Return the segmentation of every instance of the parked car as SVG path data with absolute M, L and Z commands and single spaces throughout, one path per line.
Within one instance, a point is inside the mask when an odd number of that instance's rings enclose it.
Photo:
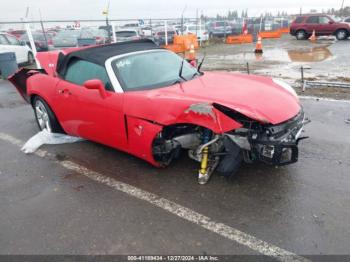
M 16 37 L 16 38 L 20 38 L 23 34 L 26 34 L 26 30 L 11 30 L 9 31 L 8 32 L 8 33 Z
M 141 37 L 138 30 L 132 29 L 123 29 L 115 31 L 116 35 L 117 42 L 122 42 L 136 40 L 141 39 Z
M 183 152 L 188 151 L 189 157 L 202 163 L 198 178 L 200 184 L 206 183 L 214 169 L 230 177 L 236 172 L 243 161 L 250 163 L 260 161 L 276 166 L 294 163 L 298 160 L 298 144 L 305 121 L 303 109 L 293 88 L 281 81 L 267 77 L 225 72 L 201 72 L 173 52 L 159 47 L 151 40 L 142 40 L 90 47 L 76 50 L 67 50 L 60 54 L 59 64 L 57 65 L 58 52 L 39 53 L 38 59 L 46 72 L 28 73 L 30 69 L 23 69 L 15 74 L 10 80 L 26 100 L 32 105 L 39 129 L 49 132 L 60 132 L 94 141 L 129 153 L 145 160 L 157 167 L 166 167 Z
M 58 48 L 67 47 L 73 47 L 77 46 L 77 40 L 80 34 L 80 30 L 62 30 L 54 37 L 53 38 L 53 43 L 54 47 Z
M 166 40 L 165 36 L 166 36 L 164 27 L 160 27 L 155 29 L 153 35 L 154 33 L 154 41 L 159 45 L 164 45 L 166 44 Z M 175 34 L 176 35 L 177 35 L 177 31 L 176 30 L 172 28 L 168 28 L 167 33 L 167 40 L 168 44 L 173 44 Z
M 307 15 L 298 16 L 292 23 L 290 27 L 290 34 L 294 36 L 299 40 L 308 39 L 315 30 L 316 36 L 320 36 L 335 35 L 338 40 L 343 40 L 347 39 L 350 35 L 350 25 L 346 23 L 342 22 L 337 22 L 331 17 L 327 15 L 321 14 L 313 14 Z
M 200 25 L 192 24 L 187 24 L 189 25 L 184 25 L 184 34 L 195 34 L 197 37 L 199 41 L 205 41 L 209 40 L 209 36 L 208 32 L 203 24 L 201 27 Z
M 350 23 L 350 17 L 347 18 L 346 19 L 345 17 L 344 22 L 349 23 Z
M 146 37 L 151 37 L 152 35 L 152 27 L 150 26 L 143 26 L 142 28 L 141 26 L 141 31 L 143 36 Z
M 22 42 L 18 40 L 15 36 L 10 35 L 6 33 L 0 33 L 0 51 L 1 53 L 6 52 L 14 52 L 16 56 L 17 63 L 20 64 L 25 63 L 30 64 L 34 63 L 34 57 L 31 49 L 27 46 L 25 42 Z
M 33 38 L 36 49 L 39 52 L 44 51 L 48 51 L 49 49 L 49 45 L 52 45 L 52 38 L 51 34 L 46 34 L 45 37 L 43 33 L 32 33 Z M 23 34 L 19 39 L 21 41 L 26 42 L 26 43 L 30 48 L 30 42 L 27 34 Z M 45 38 L 46 36 L 46 40 Z
M 228 22 L 224 21 L 216 21 L 212 22 L 208 22 L 206 26 L 209 33 L 209 38 L 216 37 L 221 37 L 225 36 L 233 34 L 232 33 L 232 28 L 230 24 Z
M 93 28 L 82 28 L 78 37 L 80 39 L 94 39 L 97 45 L 102 44 L 108 43 L 109 40 L 108 33 L 107 31 L 103 29 Z

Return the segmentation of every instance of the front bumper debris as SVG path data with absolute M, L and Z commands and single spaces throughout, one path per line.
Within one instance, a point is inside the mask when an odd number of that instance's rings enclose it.
M 275 126 L 270 126 L 266 128 L 266 133 L 262 136 L 261 136 L 253 142 L 252 150 L 257 159 L 263 162 L 274 165 L 279 166 L 290 164 L 294 163 L 298 161 L 298 145 L 299 141 L 307 137 L 301 137 L 302 132 L 305 124 L 310 122 L 305 116 L 304 112 L 301 110 L 297 116 L 286 122 Z

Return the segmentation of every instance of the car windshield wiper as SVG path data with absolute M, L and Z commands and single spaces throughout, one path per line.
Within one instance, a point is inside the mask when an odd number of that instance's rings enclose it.
M 196 76 L 198 75 L 202 75 L 203 74 L 200 70 L 203 63 L 206 55 L 205 54 L 201 61 L 199 65 L 198 66 L 197 71 L 192 75 L 191 79 L 192 79 Z
M 185 81 L 187 81 L 187 79 L 182 76 L 182 73 L 184 64 L 185 58 L 183 58 L 179 72 L 179 74 L 178 74 L 180 78 L 184 80 Z
M 206 56 L 206 55 L 205 53 L 199 65 L 198 66 L 197 70 L 200 74 L 202 72 L 200 70 L 202 66 Z

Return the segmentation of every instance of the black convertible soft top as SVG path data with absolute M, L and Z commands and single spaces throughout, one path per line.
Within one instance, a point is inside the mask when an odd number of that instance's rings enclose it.
M 111 44 L 91 47 L 86 48 L 76 51 L 71 52 L 66 55 L 60 53 L 58 58 L 57 65 L 57 71 L 59 75 L 64 75 L 67 68 L 71 60 L 76 59 L 80 59 L 104 66 L 105 65 L 105 61 L 111 57 L 124 54 L 140 51 L 143 51 L 157 49 L 161 48 L 151 40 L 147 39 L 141 39 L 143 40 L 130 41 Z

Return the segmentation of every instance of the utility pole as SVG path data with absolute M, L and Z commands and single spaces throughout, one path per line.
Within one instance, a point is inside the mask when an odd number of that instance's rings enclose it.
M 41 9 L 39 9 L 40 21 L 41 27 L 43 34 L 44 38 L 47 48 L 49 47 L 46 33 L 45 31 L 43 22 L 42 18 Z
M 181 19 L 181 32 L 183 36 L 184 19 L 184 14 L 187 8 L 187 6 L 186 4 L 182 12 Z
M 342 2 L 340 10 L 340 15 L 343 16 L 344 14 L 344 9 L 343 11 L 344 5 L 344 1 L 346 0 L 342 0 Z
M 108 1 L 107 9 L 104 12 L 103 10 L 103 15 L 106 15 L 106 24 L 108 35 L 108 41 L 111 42 L 111 29 L 109 23 L 109 18 L 108 20 L 109 13 L 110 1 Z

